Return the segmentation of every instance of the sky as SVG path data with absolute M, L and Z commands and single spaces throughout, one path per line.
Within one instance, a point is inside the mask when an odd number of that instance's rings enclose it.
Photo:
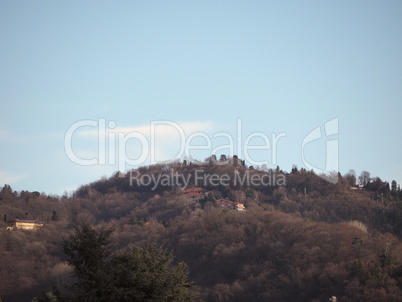
M 36 191 L 60 195 L 119 171 L 126 171 L 133 167 L 189 156 L 202 161 L 211 154 L 241 155 L 248 165 L 277 167 L 289 172 L 293 165 L 319 171 L 339 170 L 343 175 L 353 168 L 359 174 L 365 170 L 385 181 L 402 183 L 402 121 L 402 1 L 78 1 L 23 1 L 0 1 L 0 185 L 9 184 L 15 190 Z

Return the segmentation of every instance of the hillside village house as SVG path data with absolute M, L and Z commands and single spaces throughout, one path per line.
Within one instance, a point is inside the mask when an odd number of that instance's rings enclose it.
M 203 188 L 195 187 L 193 188 L 192 188 L 184 190 L 184 194 L 188 199 L 189 201 L 193 202 L 197 202 L 201 199 L 204 198 L 205 191 Z
M 21 229 L 24 230 L 35 230 L 38 228 L 43 226 L 45 224 L 30 220 L 12 219 L 14 220 L 9 221 L 9 225 L 7 228 L 7 230 Z
M 206 191 L 202 188 L 196 187 L 184 190 L 184 194 L 188 199 L 191 202 L 197 202 L 204 198 Z M 221 198 L 221 199 L 217 201 L 217 205 L 223 209 L 242 211 L 246 211 L 245 210 L 244 204 Z
M 185 194 L 190 193 L 198 193 L 203 195 L 205 194 L 205 190 L 203 188 L 197 187 L 192 187 L 194 188 L 190 188 L 185 190 L 184 191 Z
M 221 199 L 217 201 L 217 205 L 223 209 L 231 209 L 239 211 L 244 211 L 245 209 L 244 205 L 242 203 L 234 202 L 233 201 L 222 198 Z
M 199 193 L 193 192 L 190 193 L 186 193 L 185 195 L 188 199 L 189 201 L 193 202 L 197 202 L 205 196 Z

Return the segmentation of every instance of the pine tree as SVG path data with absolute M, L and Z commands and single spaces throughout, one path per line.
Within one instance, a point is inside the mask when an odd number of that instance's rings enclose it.
M 52 215 L 51 220 L 53 221 L 57 221 L 58 219 L 57 213 L 54 209 Z
M 96 230 L 84 224 L 76 228 L 75 234 L 70 234 L 69 238 L 63 240 L 62 245 L 63 251 L 66 255 L 68 264 L 73 267 L 74 282 L 66 286 L 66 290 L 62 291 L 54 286 L 54 295 L 59 302 L 88 301 L 197 301 L 199 296 L 198 289 L 187 280 L 188 276 L 187 265 L 181 262 L 175 266 L 171 264 L 174 258 L 173 253 L 168 253 L 164 249 L 153 244 L 144 247 L 140 247 L 113 254 L 110 244 L 110 237 L 114 228 Z M 44 296 L 37 301 L 47 301 Z

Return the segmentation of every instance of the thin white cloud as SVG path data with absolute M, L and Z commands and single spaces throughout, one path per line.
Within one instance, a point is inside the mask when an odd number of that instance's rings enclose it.
M 131 165 L 136 165 L 151 164 L 163 161 L 168 161 L 177 159 L 183 156 L 184 146 L 190 136 L 201 133 L 204 134 L 214 129 L 212 122 L 200 122 L 202 121 L 190 122 L 154 121 L 148 124 L 134 127 L 120 127 L 113 122 L 108 122 L 105 120 L 94 121 L 87 120 L 78 122 L 70 127 L 66 133 L 66 155 L 74 162 L 83 165 L 97 165 L 95 164 L 111 165 L 118 164 L 120 170 L 124 170 L 122 162 Z M 76 152 L 70 150 L 73 144 L 77 147 Z M 79 160 L 79 159 L 92 158 L 92 162 Z M 98 140 L 99 144 L 93 144 L 94 140 Z M 96 159 L 103 158 L 102 163 Z M 96 157 L 87 157 L 92 154 Z M 92 143 L 88 143 L 91 139 Z M 99 154 L 97 158 L 95 154 Z
M 0 184 L 4 185 L 5 184 L 13 184 L 18 182 L 27 177 L 27 175 L 23 174 L 13 174 L 8 172 L 2 171 L 0 171 Z
M 145 125 L 133 127 L 117 127 L 111 128 L 111 125 L 105 123 L 105 131 L 100 130 L 100 122 L 95 127 L 87 126 L 93 128 L 91 129 L 78 130 L 76 134 L 79 137 L 88 138 L 92 137 L 94 138 L 98 138 L 99 134 L 103 135 L 111 133 L 119 134 L 140 133 L 148 137 L 151 135 L 151 130 L 155 130 L 155 135 L 166 135 L 175 134 L 179 133 L 183 131 L 187 136 L 193 133 L 198 132 L 204 132 L 213 129 L 213 123 L 209 121 L 203 122 L 199 121 L 193 122 L 176 122 L 163 120 L 159 121 L 152 121 L 149 125 Z

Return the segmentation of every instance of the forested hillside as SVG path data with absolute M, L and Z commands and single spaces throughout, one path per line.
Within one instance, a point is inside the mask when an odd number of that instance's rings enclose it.
M 339 180 L 334 184 L 310 171 L 294 168 L 288 173 L 278 169 L 272 170 L 248 167 L 236 158 L 224 164 L 216 164 L 208 160 L 197 165 L 186 162 L 142 167 L 123 175 L 119 173 L 79 188 L 73 195 L 51 196 L 36 192 L 16 192 L 6 184 L 0 191 L 0 233 L 0 296 L 3 301 L 30 301 L 43 290 L 48 291 L 51 280 L 59 287 L 70 278 L 71 272 L 60 244 L 77 225 L 83 222 L 97 228 L 115 228 L 111 244 L 115 252 L 155 243 L 173 251 L 175 264 L 184 261 L 189 267 L 189 277 L 201 290 L 202 299 L 207 301 L 325 301 L 335 295 L 339 301 L 402 301 L 402 193 L 395 182 L 387 183 L 378 178 L 370 178 L 367 171 L 357 177 L 354 173 L 331 175 Z M 35 231 L 7 230 L 7 221 L 15 218 L 43 221 L 44 226 Z M 246 211 L 225 210 L 218 207 L 216 201 L 223 198 L 244 204 Z M 182 190 L 194 186 L 202 188 L 206 193 L 199 201 L 190 201 Z

